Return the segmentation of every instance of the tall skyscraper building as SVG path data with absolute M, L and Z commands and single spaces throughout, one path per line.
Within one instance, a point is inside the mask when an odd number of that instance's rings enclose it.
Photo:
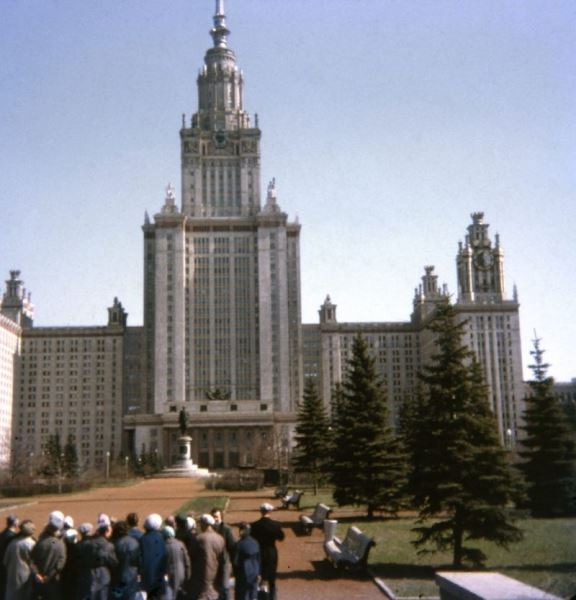
M 300 224 L 290 221 L 278 204 L 274 179 L 261 199 L 260 162 L 260 131 L 257 117 L 252 118 L 244 108 L 244 77 L 230 48 L 223 1 L 217 1 L 211 40 L 197 79 L 197 112 L 183 119 L 180 131 L 181 165 L 181 196 L 178 202 L 173 186 L 168 186 L 160 211 L 143 221 L 144 322 L 142 327 L 127 327 L 127 314 L 117 298 L 108 310 L 108 323 L 100 327 L 33 327 L 33 307 L 16 270 L 11 272 L 0 307 L 0 464 L 10 459 L 6 442 L 11 436 L 13 453 L 22 463 L 39 462 L 49 437 L 57 433 L 63 443 L 70 437 L 76 442 L 82 468 L 103 468 L 106 457 L 157 452 L 168 465 L 178 456 L 179 413 L 187 411 L 193 461 L 212 469 L 246 466 L 287 465 L 304 377 L 314 378 L 328 408 L 333 386 L 344 378 L 355 335 L 364 335 L 388 393 L 392 422 L 397 421 L 401 404 L 417 393 L 419 371 L 434 352 L 434 339 L 427 328 L 437 303 L 449 296 L 447 286 L 440 286 L 433 266 L 427 266 L 414 294 L 411 317 L 403 322 L 340 323 L 336 305 L 328 296 L 320 308 L 318 323 L 301 325 L 300 274 Z M 456 257 L 458 289 L 455 301 L 458 313 L 467 322 L 466 339 L 483 366 L 502 441 L 510 446 L 516 443 L 523 407 L 523 392 L 518 297 L 505 295 L 504 256 L 498 236 L 492 241 L 483 213 L 475 213 Z
M 188 120 L 184 116 L 181 131 L 181 201 L 178 207 L 172 187 L 168 187 L 162 210 L 144 223 L 146 386 L 145 418 L 134 418 L 134 445 L 157 446 L 166 456 L 174 455 L 178 413 L 185 408 L 193 425 L 214 424 L 197 431 L 202 448 L 196 448 L 204 463 L 230 467 L 252 459 L 254 453 L 243 436 L 243 428 L 258 424 L 268 430 L 267 435 L 288 444 L 289 431 L 279 423 L 295 411 L 301 390 L 301 334 L 299 224 L 290 221 L 277 202 L 275 182 L 270 182 L 263 204 L 260 195 L 260 131 L 256 116 L 253 122 L 244 108 L 244 78 L 236 63 L 235 53 L 228 47 L 228 30 L 222 2 L 217 2 L 211 34 L 214 45 L 207 50 L 198 78 L 198 111 Z

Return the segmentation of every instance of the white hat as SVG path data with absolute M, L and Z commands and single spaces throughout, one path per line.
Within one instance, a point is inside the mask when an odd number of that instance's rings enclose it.
M 52 511 L 49 515 L 48 519 L 48 523 L 58 529 L 62 529 L 64 525 L 64 515 L 61 511 Z
M 104 513 L 100 513 L 98 516 L 97 527 L 98 529 L 103 528 L 110 527 L 111 525 L 111 521 L 109 516 Z
M 264 503 L 260 505 L 260 511 L 265 512 L 270 512 L 274 510 L 274 507 L 269 503 Z
M 188 528 L 190 530 L 192 530 L 196 528 L 196 522 L 194 518 L 190 516 L 189 515 L 186 519 Z
M 209 514 L 203 514 L 200 519 L 202 524 L 213 526 L 215 525 L 215 520 L 213 516 Z
M 74 522 L 73 517 L 68 515 L 64 519 L 64 527 L 68 529 L 72 529 L 74 526 Z
M 158 530 L 162 527 L 163 521 L 162 517 L 158 514 L 152 513 L 145 518 L 144 523 L 144 528 L 149 531 Z
M 76 541 L 78 534 L 76 530 L 72 528 L 67 528 L 69 529 L 65 529 L 63 536 L 65 540 L 71 540 L 74 542 Z
M 93 529 L 93 525 L 90 523 L 86 522 L 84 523 L 83 523 L 79 526 L 78 531 L 83 535 L 90 535 Z

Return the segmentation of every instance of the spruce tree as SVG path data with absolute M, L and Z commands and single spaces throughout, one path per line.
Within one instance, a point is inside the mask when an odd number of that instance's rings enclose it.
M 540 338 L 533 339 L 534 348 L 531 352 L 534 362 L 529 366 L 533 373 L 533 380 L 529 381 L 530 392 L 526 400 L 523 429 L 525 436 L 521 441 L 519 455 L 523 461 L 520 465 L 528 483 L 529 506 L 534 517 L 555 517 L 575 514 L 576 476 L 575 464 L 576 456 L 574 441 L 566 418 L 557 399 L 553 393 L 553 379 L 547 376 L 548 364 L 544 363 L 544 352 L 540 346 Z
M 472 352 L 462 342 L 466 322 L 459 322 L 454 307 L 446 300 L 437 306 L 435 315 L 429 326 L 435 337 L 436 351 L 421 375 L 422 393 L 415 411 L 418 421 L 411 424 L 408 441 L 413 459 L 412 484 L 415 504 L 419 512 L 419 526 L 414 529 L 418 536 L 414 543 L 421 553 L 429 551 L 424 547 L 431 545 L 437 550 L 452 550 L 453 565 L 457 567 L 468 561 L 475 565 L 481 565 L 486 558 L 481 549 L 464 546 L 466 541 L 485 539 L 504 547 L 522 539 L 522 532 L 510 521 L 507 508 L 510 503 L 521 497 L 523 486 L 518 474 L 510 465 L 499 440 L 496 420 L 489 406 L 487 387 L 484 383 L 482 371 Z M 435 519 L 431 525 L 426 524 L 431 519 Z
M 332 481 L 335 487 L 334 498 L 339 505 L 351 504 L 367 506 L 367 516 L 372 517 L 377 509 L 394 514 L 403 506 L 406 464 L 399 440 L 390 426 L 385 392 L 377 373 L 373 359 L 369 354 L 366 341 L 359 335 L 353 341 L 352 354 L 342 385 L 341 394 L 337 400 L 337 407 L 334 423 L 332 459 L 330 467 Z
M 73 435 L 69 433 L 63 452 L 63 473 L 66 477 L 74 479 L 78 476 L 79 468 L 79 464 L 77 450 Z
M 302 472 L 311 474 L 315 494 L 317 494 L 319 481 L 326 468 L 330 445 L 330 435 L 328 418 L 321 399 L 318 394 L 315 382 L 311 379 L 307 379 L 305 383 L 302 402 L 299 407 L 297 424 L 295 432 L 295 441 L 294 454 L 292 460 L 296 472 Z

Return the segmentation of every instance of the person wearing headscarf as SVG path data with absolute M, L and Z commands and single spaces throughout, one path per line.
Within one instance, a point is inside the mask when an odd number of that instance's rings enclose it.
M 191 573 L 190 560 L 187 549 L 181 541 L 175 538 L 175 532 L 173 527 L 169 526 L 164 526 L 163 533 L 166 541 L 168 585 L 172 593 L 173 600 L 183 600 L 186 598 L 185 585 L 190 578 Z
M 167 557 L 165 541 L 160 530 L 163 523 L 162 517 L 158 514 L 152 514 L 147 516 L 144 522 L 144 526 L 145 532 L 139 541 L 141 557 L 140 566 L 141 587 L 147 594 L 149 600 L 157 600 L 164 599 L 166 592 L 166 581 Z
M 21 523 L 19 531 L 17 535 L 12 537 L 11 541 L 5 551 L 3 559 L 3 564 L 6 573 L 5 590 L 5 600 L 31 600 L 33 591 L 33 583 L 31 565 L 31 552 L 36 542 L 33 536 L 35 531 L 35 527 L 31 520 L 26 520 Z

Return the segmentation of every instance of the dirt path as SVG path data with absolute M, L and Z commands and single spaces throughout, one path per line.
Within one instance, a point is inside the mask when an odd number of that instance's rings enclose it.
M 74 517 L 76 525 L 86 521 L 95 523 L 98 513 L 104 512 L 113 517 L 122 518 L 129 512 L 137 512 L 143 520 L 146 515 L 155 512 L 165 516 L 173 513 L 186 501 L 193 497 L 219 495 L 217 491 L 205 490 L 199 481 L 186 479 L 150 479 L 129 487 L 102 488 L 78 494 L 49 496 L 15 500 L 20 506 L 0 509 L 0 524 L 4 521 L 6 515 L 12 512 L 22 518 L 31 518 L 40 529 L 45 522 L 50 511 L 57 509 Z M 278 578 L 278 600 L 382 600 L 383 595 L 369 578 L 346 574 L 337 574 L 324 558 L 322 531 L 314 530 L 312 536 L 300 536 L 297 526 L 300 512 L 293 510 L 280 510 L 272 516 L 282 522 L 287 537 L 279 546 L 280 560 Z M 233 526 L 242 521 L 252 522 L 259 518 L 258 506 L 265 501 L 276 505 L 279 501 L 272 501 L 268 491 L 229 493 L 230 499 L 226 521 Z M 337 511 L 334 518 L 338 518 Z

